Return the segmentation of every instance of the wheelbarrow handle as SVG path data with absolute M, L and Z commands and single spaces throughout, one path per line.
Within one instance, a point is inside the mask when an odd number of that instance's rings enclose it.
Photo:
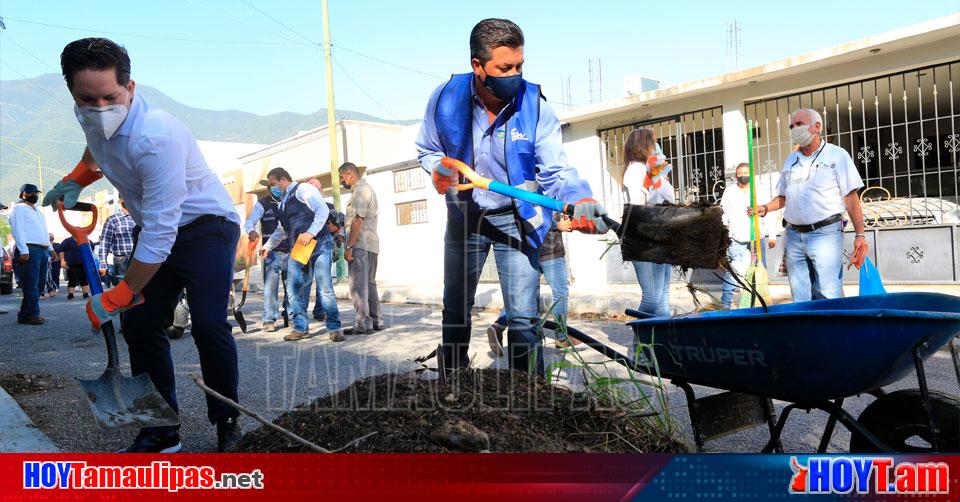
M 441 164 L 446 167 L 457 171 L 471 182 L 467 184 L 456 184 L 457 191 L 474 188 L 480 188 L 559 212 L 572 217 L 574 213 L 574 205 L 557 200 L 542 194 L 532 192 L 505 184 L 482 176 L 477 173 L 471 168 L 461 161 L 450 157 L 442 157 Z M 621 224 L 605 214 L 603 220 L 609 228 L 619 235 Z
M 103 293 L 103 288 L 98 272 L 99 268 L 89 241 L 89 236 L 95 228 L 97 223 L 98 211 L 95 205 L 87 203 L 78 203 L 68 210 L 82 212 L 90 212 L 92 216 L 91 223 L 84 227 L 74 226 L 67 221 L 65 214 L 65 208 L 62 201 L 58 201 L 57 209 L 59 218 L 64 227 L 78 243 L 89 285 L 92 295 L 97 295 Z M 108 351 L 108 368 L 119 368 L 118 348 L 112 320 L 101 324 L 101 331 Z

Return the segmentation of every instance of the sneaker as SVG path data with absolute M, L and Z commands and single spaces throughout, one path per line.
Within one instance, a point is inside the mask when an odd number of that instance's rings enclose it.
M 374 324 L 373 329 L 375 331 L 381 331 L 386 329 L 386 328 L 385 324 Z
M 357 335 L 367 335 L 372 334 L 372 331 L 361 330 L 353 327 L 343 329 L 343 334 L 350 336 Z
M 262 327 L 262 331 L 267 332 L 275 332 L 277 329 L 275 325 L 275 321 L 265 321 Z
M 294 331 L 283 337 L 283 341 L 295 341 L 312 337 L 309 332 L 304 332 Z
M 118 451 L 117 453 L 176 453 L 181 451 L 182 447 L 179 433 L 175 433 L 168 435 L 162 435 L 141 431 L 135 439 L 132 445 Z
M 222 453 L 231 450 L 242 437 L 242 430 L 239 421 L 239 417 L 235 417 L 224 420 L 217 423 L 217 432 L 218 446 L 217 451 Z
M 45 319 L 41 317 L 38 316 L 30 318 L 18 318 L 18 324 L 37 325 L 42 325 L 45 323 Z
M 569 336 L 563 339 L 558 339 L 554 341 L 554 347 L 562 349 L 567 348 L 571 348 L 582 344 L 582 341 Z
M 67 299 L 69 300 L 74 299 L 74 293 L 70 292 L 69 294 L 68 292 Z
M 496 323 L 494 323 L 487 328 L 487 332 L 488 342 L 491 350 L 497 358 L 503 355 L 503 347 L 502 343 L 504 327 Z
M 329 335 L 330 340 L 334 342 L 341 342 L 346 341 L 346 339 L 343 332 L 339 330 L 335 330 L 337 331 L 331 331 Z

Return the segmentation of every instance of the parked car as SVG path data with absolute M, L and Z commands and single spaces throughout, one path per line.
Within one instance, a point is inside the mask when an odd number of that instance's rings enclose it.
M 13 273 L 13 261 L 11 256 L 4 249 L 2 252 L 2 267 L 0 267 L 0 295 L 7 295 L 12 293 L 13 289 L 14 274 Z

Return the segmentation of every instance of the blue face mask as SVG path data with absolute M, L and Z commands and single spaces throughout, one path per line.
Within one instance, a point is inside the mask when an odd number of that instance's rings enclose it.
M 279 198 L 281 197 L 283 193 L 279 187 L 274 186 L 270 188 L 270 192 L 274 197 Z
M 488 75 L 482 83 L 492 94 L 502 101 L 507 102 L 511 101 L 518 94 L 522 81 L 522 74 L 512 75 L 514 76 L 500 77 L 496 77 Z

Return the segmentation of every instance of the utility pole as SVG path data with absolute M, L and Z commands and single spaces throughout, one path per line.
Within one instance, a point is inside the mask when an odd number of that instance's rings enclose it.
M 325 65 L 327 96 L 327 114 L 330 160 L 331 184 L 334 208 L 341 212 L 339 166 L 335 110 L 332 65 L 332 49 L 330 41 L 330 31 L 328 9 L 328 0 L 322 0 L 322 14 L 324 37 Z M 343 279 L 346 266 L 345 261 L 341 253 L 337 253 L 337 280 Z

